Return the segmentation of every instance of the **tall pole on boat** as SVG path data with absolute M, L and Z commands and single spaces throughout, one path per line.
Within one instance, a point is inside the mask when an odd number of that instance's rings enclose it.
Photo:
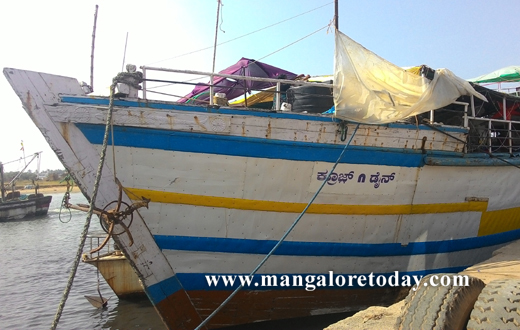
M 334 0 L 334 11 L 335 9 L 334 15 L 335 29 L 337 30 L 339 29 L 338 14 L 338 0 Z
M 218 3 L 217 8 L 216 27 L 215 31 L 214 46 L 213 58 L 212 69 L 212 74 L 210 77 L 210 105 L 213 105 L 213 92 L 214 94 L 213 87 L 213 81 L 214 77 L 213 75 L 215 72 L 216 52 L 217 42 L 218 32 L 219 16 L 221 4 L 221 0 L 217 0 Z
M 128 33 L 127 31 L 126 36 L 124 51 L 124 54 L 123 59 L 121 72 L 125 71 L 124 70 L 124 66 L 126 57 L 127 46 L 128 38 Z
M 94 91 L 93 84 L 93 77 L 94 57 L 94 53 L 95 39 L 96 25 L 97 21 L 98 5 L 96 5 L 95 8 L 94 22 L 93 29 L 92 37 L 91 56 L 91 63 L 90 82 L 90 89 L 92 93 Z

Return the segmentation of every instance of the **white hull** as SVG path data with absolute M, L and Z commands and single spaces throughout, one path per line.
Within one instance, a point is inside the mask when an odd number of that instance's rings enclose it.
M 133 246 L 124 234 L 115 238 L 138 273 L 149 296 L 168 326 L 188 321 L 170 319 L 180 309 L 204 319 L 232 289 L 204 287 L 204 274 L 248 274 L 283 235 L 317 190 L 344 146 L 337 122 L 322 116 L 208 108 L 167 103 L 142 103 L 135 100 L 117 101 L 114 116 L 114 155 L 109 147 L 96 205 L 101 208 L 117 199 L 118 189 L 113 176 L 114 171 L 125 189 L 124 200 L 129 203 L 142 197 L 150 199 L 149 209 L 139 211 L 130 229 L 134 239 Z M 439 271 L 456 271 L 482 260 L 503 244 L 520 237 L 520 179 L 517 168 L 485 160 L 469 161 L 462 158 L 463 144 L 454 138 L 465 139 L 466 130 L 453 127 L 442 127 L 449 135 L 422 126 L 392 124 L 380 126 L 362 125 L 331 178 L 301 221 L 258 274 L 326 274 L 331 270 L 338 274 L 390 274 L 397 271 L 407 274 L 423 274 Z M 27 110 L 86 196 L 91 196 L 104 128 L 107 99 L 86 97 L 74 79 L 5 68 L 5 73 Z M 309 315 L 338 306 L 340 293 L 315 292 L 312 301 L 297 303 L 299 290 L 246 289 L 236 302 L 249 311 L 242 318 L 233 319 L 231 309 L 215 320 L 212 327 L 285 316 L 270 314 L 276 304 L 254 309 L 249 295 L 259 294 L 269 300 L 274 293 L 287 298 L 285 317 Z M 387 303 L 398 296 L 384 288 L 374 292 L 342 309 L 355 309 L 370 303 Z M 453 166 L 433 166 L 429 164 L 449 159 Z M 350 138 L 355 125 L 348 125 L 345 137 Z M 359 289 L 345 288 L 345 292 L 353 292 Z

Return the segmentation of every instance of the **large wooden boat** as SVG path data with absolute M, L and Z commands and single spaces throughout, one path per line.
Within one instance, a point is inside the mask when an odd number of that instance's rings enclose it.
M 400 90 L 384 87 L 371 89 L 378 106 L 367 110 L 341 95 L 345 91 L 361 97 L 365 91 L 339 81 L 357 75 L 338 62 L 347 57 L 337 55 L 334 85 L 286 79 L 247 77 L 243 74 L 209 74 L 213 83 L 206 97 L 193 93 L 181 102 L 148 99 L 154 73 L 174 72 L 199 73 L 146 67 L 118 76 L 120 91 L 114 98 L 87 95 L 76 79 L 51 74 L 8 68 L 3 71 L 28 113 L 87 198 L 91 199 L 109 113 L 107 161 L 103 165 L 96 208 L 108 210 L 119 204 L 131 212 L 132 223 L 115 224 L 115 240 L 138 275 L 150 300 L 170 329 L 194 329 L 227 298 L 239 283 L 210 285 L 208 275 L 248 275 L 263 260 L 318 191 L 318 195 L 300 221 L 253 278 L 251 285 L 243 287 L 206 326 L 212 328 L 259 321 L 358 310 L 367 306 L 391 304 L 410 288 L 390 284 L 391 276 L 419 276 L 434 272 L 457 272 L 490 256 L 495 249 L 520 237 L 520 186 L 517 121 L 509 115 L 520 99 L 468 84 L 444 71 L 423 71 L 422 75 L 400 70 L 401 77 L 418 81 L 424 86 L 411 92 L 420 94 L 446 77 L 453 86 L 422 108 L 407 103 Z M 221 83 L 240 82 L 247 88 L 249 80 L 258 80 L 273 86 L 276 95 L 287 92 L 282 85 L 334 89 L 335 116 L 307 107 L 306 112 L 280 110 L 282 98 L 272 100 L 274 110 L 226 105 L 225 96 L 213 97 Z M 369 286 L 355 280 L 351 286 L 334 282 L 339 276 L 360 278 L 371 274 L 384 277 L 386 286 Z M 144 198 L 150 201 L 148 209 L 131 210 L 131 204 Z M 326 286 L 313 282 L 310 288 L 308 279 L 316 279 L 327 276 Z M 279 285 L 261 286 L 266 274 Z M 356 46 L 339 34 L 339 42 Z M 116 203 L 121 186 L 123 204 Z M 401 117 L 395 107 L 408 109 Z

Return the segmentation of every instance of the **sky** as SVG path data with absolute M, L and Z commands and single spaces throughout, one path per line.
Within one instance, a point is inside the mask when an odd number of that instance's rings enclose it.
M 0 40 L 3 46 L 0 52 L 0 66 L 44 72 L 74 77 L 81 81 L 90 82 L 91 48 L 95 6 L 99 5 L 95 40 L 94 63 L 94 95 L 107 95 L 112 78 L 121 70 L 124 57 L 125 63 L 188 70 L 211 71 L 217 7 L 217 0 L 99 1 L 18 0 L 3 2 L 0 24 Z M 520 31 L 519 24 L 520 0 L 486 0 L 339 0 L 339 29 L 364 46 L 394 64 L 405 67 L 425 64 L 433 68 L 447 68 L 462 78 L 468 79 L 511 65 L 520 65 Z M 233 64 L 243 57 L 254 59 L 300 74 L 320 75 L 333 73 L 334 36 L 332 30 L 325 28 L 333 18 L 334 6 L 331 0 L 223 0 L 219 19 L 218 42 L 223 44 L 217 48 L 215 70 L 219 71 Z M 42 150 L 41 170 L 64 168 L 21 106 L 21 102 L 3 76 L 0 79 L 0 93 L 3 103 L 0 108 L 0 124 L 1 130 L 0 161 L 5 163 L 20 158 L 22 139 L 26 156 Z M 6 171 L 20 170 L 21 161 L 6 165 Z M 192 87 L 177 90 L 180 95 L 186 94 Z M 128 34 L 128 40 L 125 54 L 125 42 Z M 300 39 L 297 43 L 281 49 Z

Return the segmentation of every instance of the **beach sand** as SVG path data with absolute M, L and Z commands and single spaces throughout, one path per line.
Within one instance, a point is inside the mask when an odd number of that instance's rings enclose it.
M 43 187 L 38 188 L 39 193 L 45 194 L 64 193 L 66 192 L 67 188 L 67 186 L 63 185 L 59 186 Z M 32 194 L 34 193 L 34 189 L 21 189 L 19 190 L 21 194 Z M 71 192 L 80 192 L 80 191 L 79 187 L 75 186 L 74 185 Z

